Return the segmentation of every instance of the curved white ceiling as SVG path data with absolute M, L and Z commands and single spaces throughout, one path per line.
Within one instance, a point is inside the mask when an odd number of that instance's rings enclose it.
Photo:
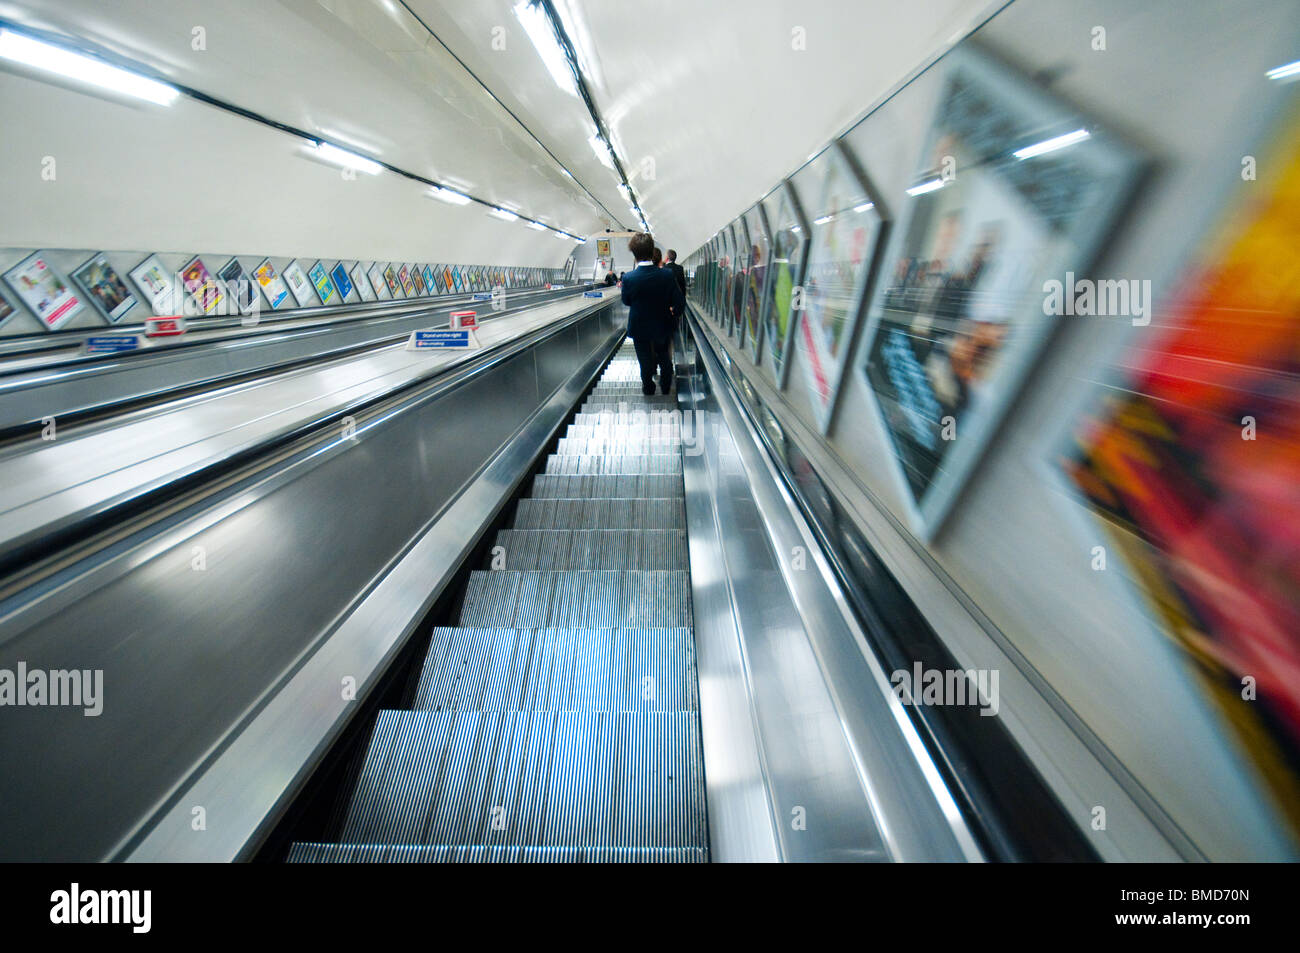
M 557 87 L 512 10 L 517 0 L 1 0 L 0 17 L 77 36 L 155 68 L 174 81 L 302 129 L 576 234 L 629 226 L 633 220 L 614 173 L 599 162 L 586 141 L 594 130 L 584 103 Z M 567 24 L 595 101 L 657 237 L 686 254 L 741 212 L 914 70 L 964 34 L 991 10 L 990 0 L 752 0 L 742 3 L 662 0 L 649 6 L 616 0 L 553 0 Z M 194 49 L 193 36 L 202 27 L 206 49 Z

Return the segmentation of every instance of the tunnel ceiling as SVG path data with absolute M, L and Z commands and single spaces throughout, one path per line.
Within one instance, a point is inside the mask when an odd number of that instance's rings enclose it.
M 59 4 L 0 0 L 0 15 L 18 23 L 77 36 L 157 70 L 173 81 L 507 207 L 579 235 L 635 225 L 615 173 L 600 162 L 587 141 L 594 129 L 584 102 L 558 88 L 513 11 L 517 0 L 115 0 L 60 0 Z M 750 0 L 746 3 L 664 0 L 647 7 L 609 0 L 553 0 L 583 65 L 584 79 L 651 225 L 661 242 L 688 253 L 752 203 L 885 93 L 990 11 L 988 0 L 802 0 Z

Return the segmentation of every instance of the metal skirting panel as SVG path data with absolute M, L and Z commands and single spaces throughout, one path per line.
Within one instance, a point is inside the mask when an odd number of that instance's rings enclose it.
M 607 475 L 538 475 L 531 485 L 536 496 L 519 501 L 512 527 L 499 532 L 488 556 L 489 567 L 469 574 L 458 626 L 434 630 L 411 709 L 380 713 L 335 843 L 294 844 L 288 860 L 306 862 L 701 862 L 708 859 L 708 833 L 681 473 L 627 469 L 627 457 L 610 454 Z M 550 462 L 589 460 L 591 435 L 572 436 L 576 423 Z M 624 378 L 636 367 L 626 347 L 601 379 Z M 680 461 L 680 441 L 666 441 L 676 457 Z

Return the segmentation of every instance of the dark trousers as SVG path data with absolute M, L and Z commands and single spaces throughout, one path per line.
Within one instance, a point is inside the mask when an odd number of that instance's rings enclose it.
M 646 338 L 634 340 L 634 348 L 639 361 L 644 395 L 652 395 L 655 391 L 655 373 L 658 368 L 660 389 L 661 393 L 668 393 L 672 387 L 673 375 L 673 357 L 672 336 L 659 340 Z

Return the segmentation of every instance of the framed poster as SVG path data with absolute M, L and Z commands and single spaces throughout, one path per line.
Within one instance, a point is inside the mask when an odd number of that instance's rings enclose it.
M 376 293 L 372 288 L 365 267 L 361 262 L 356 262 L 353 267 L 350 274 L 351 279 L 361 301 L 368 302 L 376 300 Z
M 181 273 L 182 284 L 189 297 L 198 309 L 200 314 L 211 314 L 225 299 L 223 289 L 199 257 L 196 256 L 183 266 Z
M 366 272 L 375 295 L 376 300 L 381 300 L 392 297 L 391 291 L 389 290 L 382 266 L 376 261 Z
M 913 184 L 906 190 L 899 238 L 887 276 L 874 296 L 871 322 L 860 366 L 894 451 L 893 459 L 915 527 L 924 538 L 933 537 L 1059 319 L 1049 311 L 1048 287 L 1068 273 L 1085 274 L 1132 188 L 1139 165 L 1136 152 L 1014 72 L 967 43 L 943 57 L 936 110 Z
M 307 273 L 323 305 L 328 305 L 336 294 L 336 289 L 322 262 L 318 260 Z
M 388 288 L 390 297 L 395 299 L 403 297 L 401 284 L 398 278 L 398 273 L 391 262 L 383 269 L 383 274 L 386 286 Z
M 454 288 L 457 293 L 462 293 L 464 290 L 464 278 L 463 278 L 460 266 L 455 266 L 452 270 Z
M 1105 533 L 1101 539 L 1122 555 L 1129 571 L 1120 575 L 1136 587 L 1161 635 L 1181 649 L 1200 689 L 1244 757 L 1253 763 L 1294 832 L 1300 830 L 1300 679 L 1300 496 L 1300 275 L 1295 268 L 1295 230 L 1300 210 L 1300 110 L 1294 103 L 1258 158 L 1259 179 L 1242 183 L 1170 289 L 1161 326 L 1145 327 L 1117 358 L 1072 429 L 1058 463 Z M 1243 705 L 1245 684 L 1256 690 Z
M 47 330 L 56 330 L 84 308 L 84 304 L 68 281 L 56 270 L 42 252 L 30 256 L 6 273 L 5 279 L 16 294 L 40 321 Z
M 261 288 L 272 310 L 279 308 L 283 304 L 290 303 L 290 295 L 285 283 L 272 264 L 270 259 L 266 258 L 253 270 L 253 276 Z
M 760 361 L 763 328 L 761 311 L 766 299 L 766 284 L 770 274 L 769 257 L 771 244 L 767 221 L 761 204 L 755 206 L 745 214 L 750 243 L 749 254 L 749 264 L 746 274 L 741 314 L 745 342 L 755 363 Z
M 242 314 L 250 313 L 258 302 L 258 286 L 251 281 L 237 258 L 232 257 L 217 273 L 224 285 L 224 293 L 234 300 Z
M 847 146 L 840 140 L 823 153 L 819 199 L 811 207 L 811 234 L 803 287 L 804 308 L 796 316 L 795 346 L 803 360 L 811 404 L 822 434 L 827 432 L 850 352 L 857 339 L 857 329 L 882 256 L 890 225 L 882 202 Z
M 410 297 L 414 296 L 414 283 L 411 277 L 409 265 L 402 264 L 397 273 L 397 276 L 405 297 Z
M 415 292 L 416 296 L 423 296 L 425 293 L 425 283 L 422 268 L 419 264 L 414 264 L 410 266 L 411 279 Z
M 85 292 L 88 298 L 110 323 L 116 323 L 137 304 L 137 300 L 114 268 L 110 265 L 105 256 L 101 254 L 94 257 L 75 270 L 72 276 Z
M 596 246 L 598 258 L 607 259 L 611 257 L 611 240 L 607 239 L 597 239 Z
M 312 298 L 311 283 L 298 261 L 295 259 L 286 266 L 283 272 L 283 276 L 298 305 L 303 308 L 312 304 Z
M 442 281 L 444 293 L 452 293 L 454 290 L 454 284 L 452 276 L 452 271 L 450 266 L 443 266 L 442 275 Z
M 180 310 L 174 298 L 176 287 L 173 275 L 170 270 L 164 267 L 157 255 L 151 255 L 130 272 L 130 276 L 145 298 L 155 315 L 168 315 Z
M 422 267 L 422 272 L 426 289 L 426 293 L 430 295 L 435 295 L 439 293 L 438 284 L 434 270 L 430 265 L 426 264 Z
M 775 385 L 780 389 L 784 388 L 788 374 L 787 356 L 790 351 L 796 322 L 793 309 L 795 288 L 802 287 L 804 280 L 804 266 L 809 240 L 809 226 L 791 181 L 787 180 L 763 201 L 770 232 L 770 276 L 767 282 L 762 313 L 764 348 Z
M 353 283 L 346 267 L 343 262 L 338 262 L 330 272 L 333 279 L 334 285 L 338 291 L 341 302 L 346 301 L 353 289 Z
M 0 295 L 0 326 L 3 326 L 16 312 L 14 306 L 2 295 Z

